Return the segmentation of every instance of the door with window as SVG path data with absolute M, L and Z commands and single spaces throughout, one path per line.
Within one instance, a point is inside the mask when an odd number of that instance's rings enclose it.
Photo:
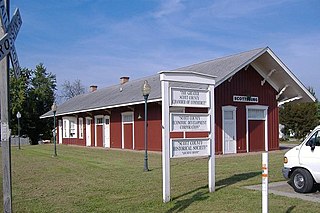
M 104 147 L 109 148 L 110 148 L 110 116 L 105 116 L 104 131 Z
M 103 133 L 104 121 L 104 117 L 102 116 L 96 116 L 95 119 L 95 146 L 99 147 L 103 147 L 103 138 L 104 140 L 103 136 L 104 132 Z
M 133 128 L 134 130 L 134 124 L 133 119 L 134 113 L 132 112 L 124 112 L 126 113 L 122 113 L 122 148 L 125 149 L 134 149 L 134 133 Z
M 89 118 L 86 118 L 86 146 L 91 146 L 91 120 L 93 119 Z
M 247 106 L 247 151 L 253 152 L 258 151 L 268 151 L 267 122 L 267 107 L 263 106 L 255 105 L 253 106 Z
M 236 153 L 236 107 L 230 106 L 224 106 L 222 112 L 223 110 L 223 153 L 226 154 Z

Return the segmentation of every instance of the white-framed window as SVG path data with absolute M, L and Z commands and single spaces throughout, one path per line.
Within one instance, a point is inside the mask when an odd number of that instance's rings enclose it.
M 125 123 L 132 123 L 134 120 L 134 113 L 132 112 L 124 112 L 126 113 L 122 113 L 122 122 Z
M 75 117 L 63 117 L 63 129 L 64 133 L 63 134 L 64 138 L 77 138 L 77 118 Z
M 79 138 L 82 139 L 83 139 L 83 118 L 79 118 Z
M 234 115 L 233 111 L 225 111 L 227 110 L 223 111 L 224 115 L 224 119 L 227 120 L 234 120 L 233 113 Z
M 254 120 L 264 120 L 265 118 L 265 111 L 267 110 L 261 109 L 248 109 L 248 118 Z
M 96 125 L 103 125 L 104 121 L 103 122 L 103 117 L 97 117 L 96 120 Z

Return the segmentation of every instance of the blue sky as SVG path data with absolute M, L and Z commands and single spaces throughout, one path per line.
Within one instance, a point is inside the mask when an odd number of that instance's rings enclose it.
M 21 0 L 11 0 L 11 17 L 15 8 L 20 8 L 23 23 L 16 40 L 16 44 L 20 65 L 32 69 L 39 63 L 44 63 L 48 71 L 56 74 L 59 89 L 65 80 L 73 81 L 79 78 L 86 87 L 94 83 L 99 88 L 118 83 L 121 76 L 129 76 L 133 79 L 154 74 L 161 70 L 168 70 L 236 53 L 261 47 L 269 46 L 275 53 L 301 81 L 306 86 L 312 86 L 320 98 L 320 0 L 223 0 L 219 1 L 209 0 L 35 0 L 31 1 Z

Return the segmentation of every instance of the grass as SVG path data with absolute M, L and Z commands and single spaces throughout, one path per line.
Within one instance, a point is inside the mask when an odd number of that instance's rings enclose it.
M 36 146 L 23 146 L 22 150 L 12 149 L 12 166 L 13 212 L 168 212 L 261 212 L 261 192 L 245 189 L 241 186 L 261 183 L 261 154 L 255 154 L 220 157 L 216 157 L 216 191 L 208 194 L 207 159 L 190 158 L 182 159 L 171 159 L 171 202 L 164 204 L 162 200 L 162 176 L 161 153 L 149 153 L 149 164 L 150 172 L 143 172 L 144 152 L 138 152 L 58 145 L 58 157 L 52 157 L 53 151 L 53 145 L 40 145 Z M 319 212 L 320 204 L 270 194 L 269 199 L 269 212 Z M 283 180 L 281 172 L 283 151 L 270 152 L 269 159 L 269 178 L 270 182 Z

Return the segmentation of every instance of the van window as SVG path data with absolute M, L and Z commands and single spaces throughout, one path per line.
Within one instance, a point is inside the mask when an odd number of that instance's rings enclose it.
M 320 133 L 318 130 L 317 132 L 313 134 L 311 138 L 310 138 L 306 144 L 308 146 L 312 146 L 310 145 L 315 144 L 315 146 L 320 146 Z

